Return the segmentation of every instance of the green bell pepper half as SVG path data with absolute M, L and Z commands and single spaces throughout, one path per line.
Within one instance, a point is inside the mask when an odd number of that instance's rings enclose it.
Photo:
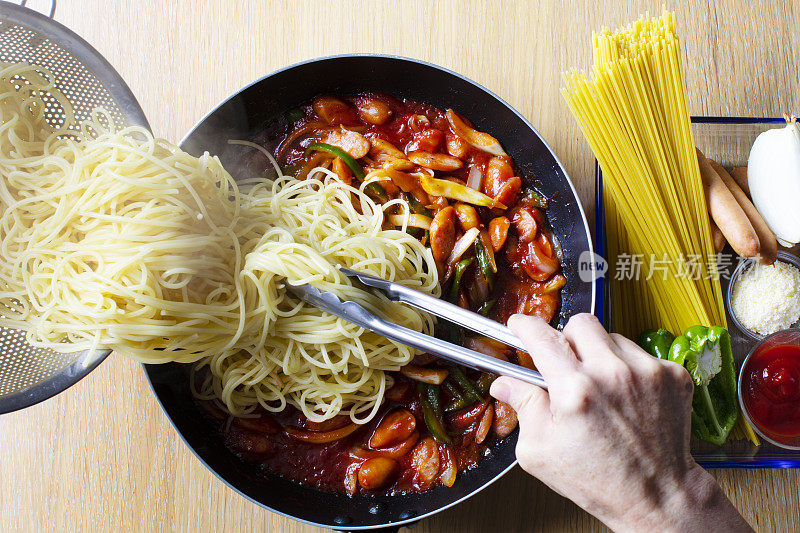
M 637 342 L 643 349 L 655 357 L 665 360 L 669 360 L 669 349 L 675 337 L 671 332 L 663 328 L 646 330 L 641 333 Z
M 695 385 L 692 408 L 692 432 L 697 438 L 720 446 L 724 444 L 740 416 L 737 395 L 736 374 L 730 336 L 726 329 L 718 326 L 691 326 L 682 335 L 675 338 L 669 349 L 669 360 L 678 363 L 688 371 Z

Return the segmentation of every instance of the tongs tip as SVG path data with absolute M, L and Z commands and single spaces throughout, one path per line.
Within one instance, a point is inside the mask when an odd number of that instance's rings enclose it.
M 358 277 L 361 273 L 357 271 L 350 269 L 340 265 L 337 265 L 337 269 L 341 272 L 346 276 L 349 277 Z

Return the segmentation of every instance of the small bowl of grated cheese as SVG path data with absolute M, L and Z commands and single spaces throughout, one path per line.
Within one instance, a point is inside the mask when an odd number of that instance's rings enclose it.
M 800 318 L 800 260 L 797 256 L 781 251 L 773 265 L 763 265 L 752 259 L 743 260 L 733 272 L 728 286 L 727 301 L 728 313 L 741 331 L 756 340 L 799 324 Z

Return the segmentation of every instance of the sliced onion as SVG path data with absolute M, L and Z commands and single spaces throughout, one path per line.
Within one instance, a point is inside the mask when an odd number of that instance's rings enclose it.
M 384 171 L 394 184 L 398 186 L 403 192 L 409 192 L 419 188 L 419 180 L 411 174 L 390 167 L 386 167 Z
M 542 286 L 543 293 L 548 293 L 558 291 L 566 285 L 566 278 L 560 274 L 553 277 Z
M 551 241 L 554 255 L 560 262 L 564 262 L 564 254 L 563 249 L 559 240 L 556 235 L 551 235 Z
M 435 196 L 444 197 L 477 206 L 482 206 L 494 208 L 506 209 L 506 206 L 494 199 L 476 190 L 455 182 L 431 177 L 426 174 L 420 174 L 420 184 L 425 191 L 430 195 Z
M 406 170 L 414 168 L 414 164 L 409 161 L 405 153 L 400 150 L 390 143 L 378 137 L 370 138 L 371 148 L 369 153 L 375 161 L 384 167 L 389 167 L 401 170 Z
M 387 218 L 390 223 L 398 227 L 403 227 L 403 226 L 419 228 L 426 230 L 429 230 L 432 222 L 432 218 L 419 214 L 411 214 L 406 217 L 405 215 L 389 215 Z
M 419 185 L 418 180 L 415 175 L 400 171 L 390 167 L 384 167 L 372 170 L 366 175 L 365 180 L 368 180 L 373 177 L 381 179 L 381 178 L 390 180 L 395 185 L 404 192 L 408 192 L 419 189 Z
M 323 444 L 339 440 L 349 435 L 361 427 L 359 424 L 351 424 L 341 428 L 324 432 L 307 431 L 292 427 L 286 427 L 285 430 L 289 436 L 296 440 L 314 444 Z
M 497 139 L 486 133 L 480 132 L 469 126 L 451 109 L 447 109 L 446 114 L 447 118 L 454 132 L 460 137 L 476 148 L 497 156 L 503 155 L 507 155 L 501 146 Z
M 400 373 L 410 379 L 428 384 L 439 385 L 447 378 L 449 371 L 443 368 L 431 368 L 412 365 L 407 365 L 399 369 Z
M 300 137 L 313 131 L 327 131 L 330 129 L 325 123 L 318 121 L 314 121 L 300 126 L 296 129 L 280 143 L 275 152 L 275 158 L 280 159 L 284 156 L 286 149 Z
M 447 261 L 447 265 L 451 265 L 460 259 L 463 255 L 472 245 L 478 237 L 480 233 L 479 228 L 471 228 L 460 237 L 455 243 L 452 251 Z
M 448 487 L 452 487 L 457 477 L 458 470 L 456 462 L 454 458 L 454 454 L 449 445 L 441 443 L 440 446 L 441 465 L 439 478 L 444 486 Z
M 349 453 L 351 457 L 362 459 L 369 459 L 375 457 L 388 457 L 394 459 L 399 459 L 408 454 L 413 448 L 419 439 L 419 431 L 415 430 L 406 440 L 402 441 L 398 444 L 389 447 L 376 449 L 366 449 L 362 447 L 353 447 Z
M 468 187 L 480 191 L 482 187 L 483 173 L 478 165 L 473 165 L 470 169 L 467 180 L 466 185 Z
M 477 336 L 475 337 L 466 337 L 464 341 L 464 347 L 503 361 L 509 361 L 508 355 L 512 349 L 504 344 L 484 336 Z
M 535 281 L 546 281 L 548 278 L 559 270 L 560 266 L 558 259 L 549 256 L 542 250 L 537 242 L 533 242 L 528 245 L 528 249 L 527 260 L 522 261 L 523 270 Z
M 473 283 L 469 284 L 467 288 L 467 294 L 471 302 L 485 302 L 489 296 L 489 288 L 487 279 L 482 271 L 478 270 L 479 274 L 474 277 Z

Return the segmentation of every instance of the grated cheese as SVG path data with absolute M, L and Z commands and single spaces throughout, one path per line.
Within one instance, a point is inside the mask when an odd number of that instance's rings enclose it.
M 790 327 L 800 319 L 800 270 L 790 264 L 777 260 L 773 265 L 767 266 L 755 263 L 741 274 L 734 287 L 731 303 L 735 316 L 744 327 L 763 335 L 768 335 Z

